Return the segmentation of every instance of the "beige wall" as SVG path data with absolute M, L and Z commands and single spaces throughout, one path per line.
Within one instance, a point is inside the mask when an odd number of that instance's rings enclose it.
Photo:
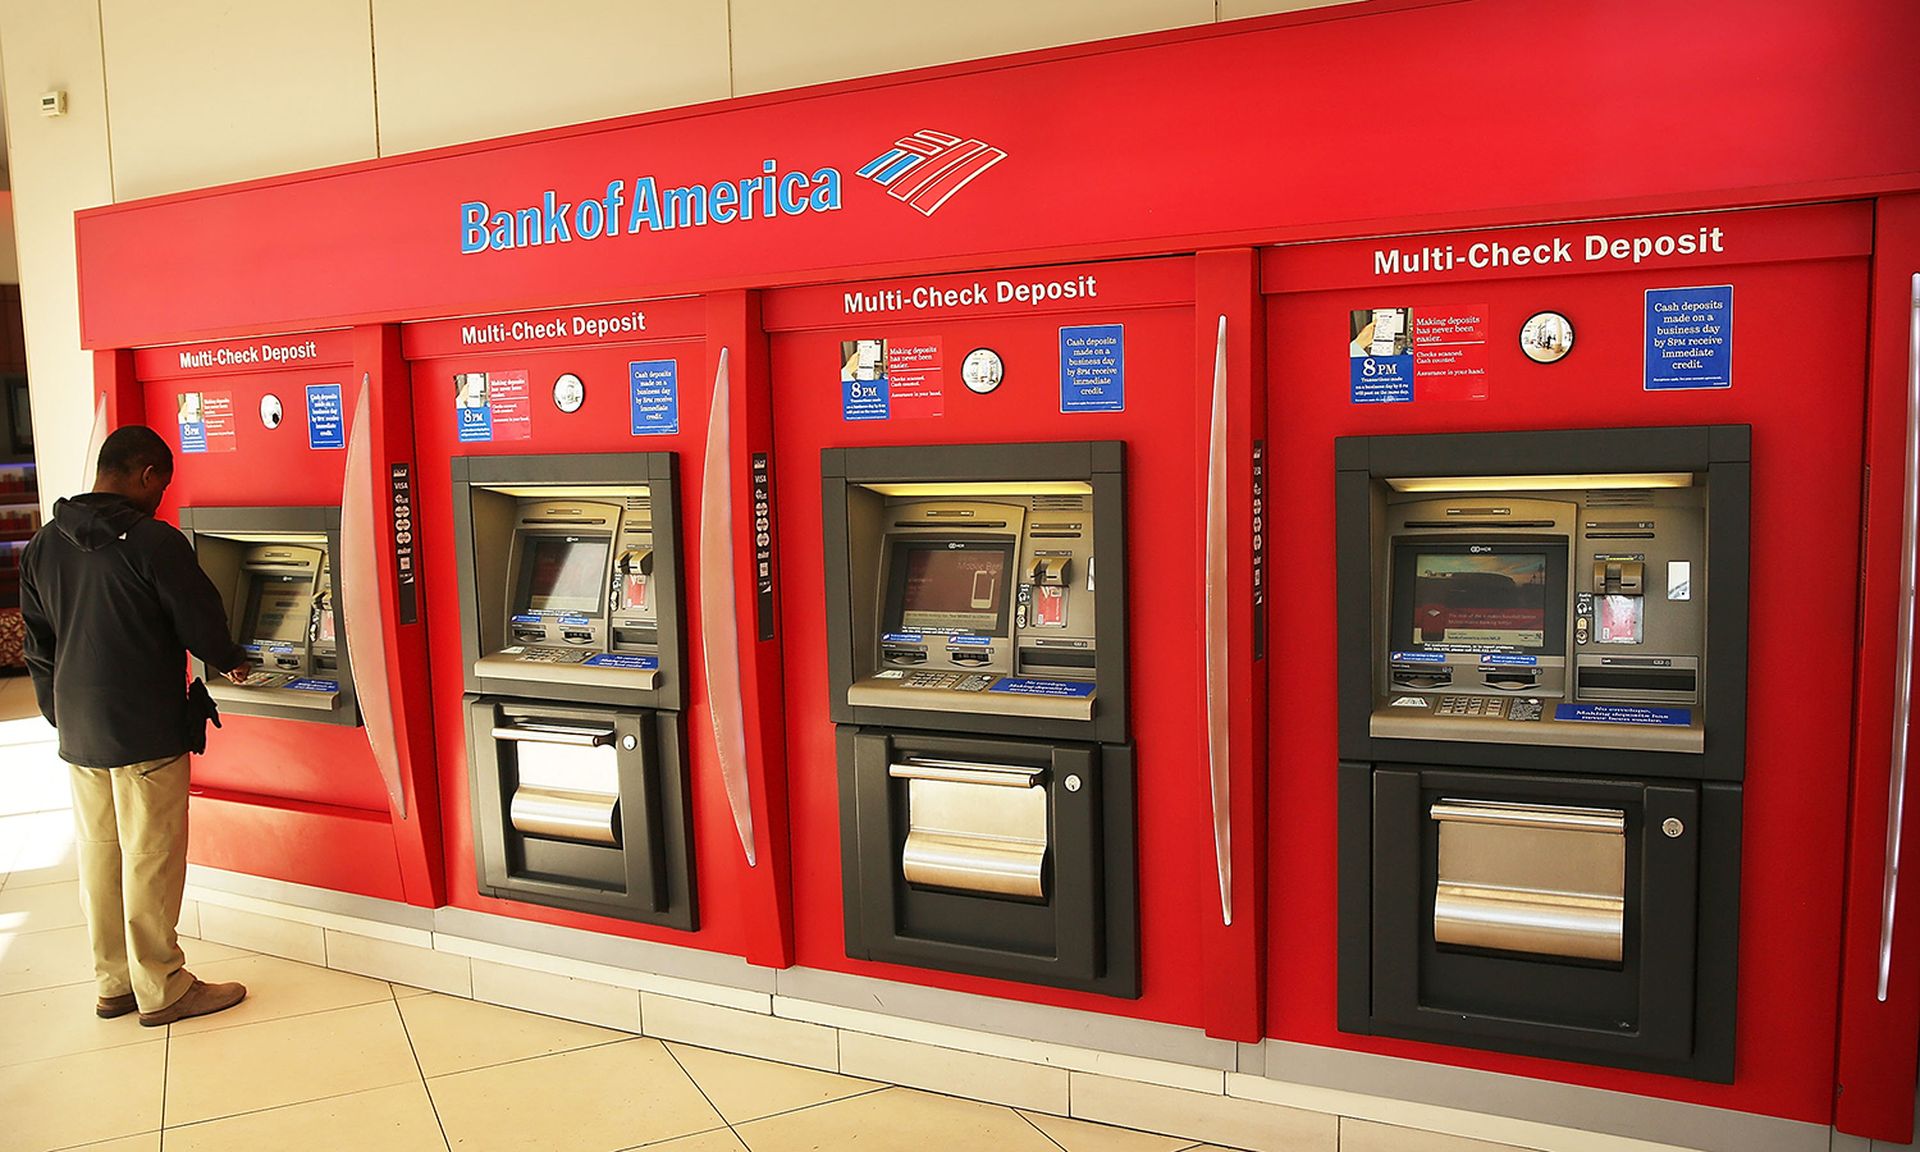
M 72 229 L 76 208 L 649 110 L 989 55 L 1332 4 L 1337 0 L 633 0 L 0 0 L 0 54 L 36 437 L 47 501 L 81 483 L 92 410 L 90 356 L 79 348 Z M 50 119 L 38 115 L 39 93 L 56 87 L 69 91 L 68 115 Z M 167 291 L 163 269 L 155 269 L 152 291 Z

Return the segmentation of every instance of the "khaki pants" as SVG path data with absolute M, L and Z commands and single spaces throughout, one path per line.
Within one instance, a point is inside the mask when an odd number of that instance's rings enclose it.
M 185 881 L 188 820 L 189 758 L 185 755 L 105 769 L 71 766 L 80 884 L 94 958 L 98 996 L 109 997 L 134 993 L 140 1012 L 160 1012 L 184 994 L 192 984 L 176 934 Z

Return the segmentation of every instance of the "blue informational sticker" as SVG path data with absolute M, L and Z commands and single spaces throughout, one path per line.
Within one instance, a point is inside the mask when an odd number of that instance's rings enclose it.
M 581 627 L 590 626 L 591 621 L 588 617 L 575 615 L 566 615 L 560 617 L 559 623 L 565 626 L 570 626 Z
M 1444 653 L 1414 652 L 1391 652 L 1390 656 L 1391 662 L 1436 663 L 1445 663 L 1447 658 Z
M 654 670 L 659 668 L 658 657 L 646 655 L 610 654 L 602 653 L 589 658 L 583 662 L 585 666 L 640 670 Z
M 1481 665 L 1537 666 L 1538 658 L 1530 655 L 1493 653 L 1481 655 L 1480 660 Z
M 924 643 L 924 635 L 917 632 L 897 632 L 883 634 L 882 638 L 883 642 L 892 643 Z
M 677 360 L 666 360 L 629 362 L 630 400 L 631 414 L 630 431 L 633 436 L 672 434 L 679 432 L 678 408 Z
M 207 451 L 206 425 L 204 421 L 180 421 L 179 426 L 180 444 L 182 453 L 203 453 Z
M 1411 402 L 1414 397 L 1414 359 L 1411 353 L 1400 355 L 1350 357 L 1350 395 L 1352 403 L 1390 403 Z
M 544 618 L 540 615 L 534 614 L 516 614 L 511 617 L 512 623 L 527 624 L 539 624 L 544 622 Z
M 843 379 L 843 419 L 848 421 L 887 420 L 891 414 L 889 383 L 885 376 L 870 380 Z
M 1555 707 L 1555 720 L 1603 723 L 1673 726 L 1691 726 L 1691 709 L 1599 704 L 1560 704 Z
M 1092 682 L 1010 677 L 1006 677 L 998 680 L 986 690 L 992 693 L 1071 698 L 1092 696 L 1096 687 Z
M 345 445 L 345 432 L 341 386 L 336 383 L 307 385 L 305 389 L 309 440 L 309 449 L 343 449 Z
M 1125 407 L 1124 382 L 1124 326 L 1120 324 L 1066 327 L 1060 328 L 1060 409 L 1063 413 L 1123 411 Z
M 1731 285 L 1646 290 L 1645 300 L 1644 390 L 1718 389 L 1731 387 L 1731 328 L 1733 289 Z
M 973 635 L 950 635 L 946 638 L 948 646 L 953 647 L 963 646 L 982 647 L 991 646 L 994 638 L 990 637 Z
M 339 681 L 333 679 L 301 678 L 288 682 L 284 687 L 289 690 L 315 692 L 339 692 Z
M 460 442 L 483 442 L 492 440 L 492 413 L 490 407 L 464 408 L 456 408 L 458 419 L 458 438 Z
M 292 644 L 275 644 L 268 648 L 269 653 L 289 655 L 293 654 L 294 650 Z

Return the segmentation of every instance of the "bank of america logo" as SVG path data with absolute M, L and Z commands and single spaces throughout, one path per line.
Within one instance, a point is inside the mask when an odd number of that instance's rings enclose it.
M 964 139 L 933 130 L 923 129 L 898 139 L 894 146 L 859 169 L 857 174 L 888 188 L 890 194 L 929 217 L 962 188 L 1008 155 L 978 139 Z

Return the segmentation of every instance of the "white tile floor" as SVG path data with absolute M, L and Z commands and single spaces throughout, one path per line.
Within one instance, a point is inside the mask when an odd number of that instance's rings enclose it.
M 294 1152 L 305 1149 L 491 1152 L 609 1152 L 642 1147 L 669 1152 L 778 1152 L 850 1148 L 868 1152 L 991 1149 L 995 1152 L 1168 1152 L 1208 1145 L 944 1096 L 536 1015 L 195 940 L 185 941 L 191 967 L 206 980 L 243 980 L 253 992 L 242 1006 L 217 1016 L 147 1030 L 132 1016 L 105 1022 L 93 1016 L 90 956 L 79 911 L 65 777 L 24 678 L 0 678 L 0 1152 L 85 1148 L 92 1152 Z

